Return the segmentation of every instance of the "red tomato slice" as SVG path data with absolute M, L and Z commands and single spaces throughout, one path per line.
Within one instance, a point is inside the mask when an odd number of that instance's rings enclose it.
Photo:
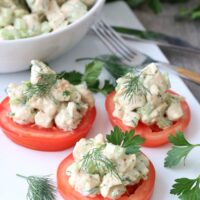
M 37 150 L 46 151 L 58 151 L 63 150 L 72 146 L 79 140 L 87 135 L 92 126 L 95 119 L 96 113 L 96 108 L 94 107 L 89 109 L 81 121 L 77 128 L 71 131 L 66 131 L 59 129 L 55 126 L 51 128 L 42 128 L 37 126 L 33 124 L 27 125 L 21 125 L 16 123 L 8 116 L 8 112 L 10 112 L 9 99 L 7 96 L 0 105 L 0 126 L 5 134 L 14 142 L 25 147 Z
M 181 104 L 184 114 L 184 116 L 173 124 L 172 126 L 163 130 L 158 128 L 156 125 L 150 126 L 145 125 L 141 121 L 135 129 L 135 134 L 139 135 L 145 139 L 145 142 L 141 145 L 149 147 L 154 147 L 162 145 L 168 143 L 168 138 L 170 134 L 175 135 L 177 131 L 184 131 L 188 125 L 190 121 L 191 116 L 189 107 L 186 101 L 182 100 Z M 118 118 L 114 117 L 112 114 L 114 110 L 114 106 L 113 97 L 115 96 L 115 92 L 113 92 L 108 95 L 107 95 L 105 104 L 108 115 L 111 122 L 113 126 L 117 126 L 123 130 L 124 131 L 129 131 L 134 128 L 124 125 L 122 121 Z M 177 95 L 175 92 L 171 91 L 166 91 L 172 93 Z
M 99 196 L 93 198 L 87 197 L 82 196 L 79 192 L 75 191 L 69 184 L 68 181 L 69 177 L 66 175 L 66 171 L 67 167 L 71 165 L 74 161 L 73 156 L 71 153 L 69 156 L 62 161 L 58 168 L 57 173 L 57 179 L 58 189 L 62 196 L 63 196 L 64 200 L 109 200 L 108 198 L 104 198 L 100 195 L 97 195 Z M 149 170 L 148 179 L 144 181 L 143 179 L 138 185 L 134 186 L 129 186 L 128 188 L 129 194 L 126 194 L 117 200 L 149 200 L 153 192 L 155 181 L 155 170 L 153 165 L 150 161 L 150 166 Z

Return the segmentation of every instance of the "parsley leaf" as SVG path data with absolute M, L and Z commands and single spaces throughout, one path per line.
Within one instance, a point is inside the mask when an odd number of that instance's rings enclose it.
M 63 79 L 67 80 L 72 84 L 76 85 L 81 84 L 81 79 L 82 81 L 83 74 L 79 73 L 81 72 L 74 71 L 68 72 L 64 71 L 62 72 L 57 74 L 57 78 L 59 79 Z
M 116 79 L 117 79 L 122 76 L 128 73 L 129 72 L 133 72 L 135 71 L 135 67 L 133 66 L 129 66 L 123 63 L 122 59 L 114 55 L 101 55 L 96 57 L 90 58 L 92 57 L 86 58 L 80 58 L 75 61 L 91 60 L 97 62 L 98 61 L 102 63 L 103 63 L 103 67 Z
M 111 92 L 115 89 L 115 86 L 112 84 L 111 84 L 109 80 L 105 80 L 104 85 L 99 91 L 100 92 L 105 95 L 106 95 Z
M 175 166 L 183 159 L 185 160 L 190 151 L 193 149 L 193 146 L 188 146 L 184 147 L 181 147 L 183 148 L 177 147 L 173 147 L 167 154 L 167 158 L 166 156 L 164 166 L 167 167 L 171 167 Z
M 177 146 L 190 146 L 191 145 L 185 138 L 183 133 L 179 131 L 177 131 L 176 136 L 170 135 L 168 139 L 169 139 L 170 143 L 171 143 Z
M 101 72 L 103 67 L 103 63 L 98 61 L 93 61 L 86 65 L 85 71 L 83 77 L 82 76 L 82 81 L 85 81 L 88 85 L 92 85 L 95 84 Z
M 125 153 L 128 154 L 133 154 L 139 152 L 140 146 L 144 141 L 144 139 L 138 135 L 139 136 L 134 136 L 134 130 L 123 132 L 122 131 L 122 130 L 115 126 L 113 131 L 111 131 L 111 134 L 106 136 L 108 142 L 114 144 L 114 145 L 118 145 L 125 148 Z
M 84 74 L 81 73 L 76 71 L 67 72 L 65 71 L 62 72 L 57 74 L 57 78 L 59 79 L 63 79 L 67 80 L 72 84 L 77 85 L 83 83 L 81 82 L 85 82 L 87 85 L 88 89 L 95 93 L 97 93 L 99 92 L 105 95 L 106 95 L 112 91 L 114 90 L 114 85 L 109 82 L 109 80 L 105 80 L 102 88 L 100 88 L 100 82 L 98 79 L 98 78 L 101 73 L 103 67 L 103 63 L 99 61 L 95 61 L 95 60 L 86 65 Z M 63 95 L 65 95 L 64 93 Z
M 196 179 L 180 178 L 175 180 L 175 184 L 173 185 L 171 190 L 170 193 L 176 195 L 182 200 L 199 200 L 200 188 L 200 177 L 199 175 Z
M 167 153 L 167 157 L 165 159 L 164 166 L 167 167 L 172 167 L 177 165 L 182 160 L 186 161 L 185 160 L 186 158 L 192 149 L 198 146 L 200 146 L 200 144 L 190 144 L 185 138 L 182 132 L 178 132 L 177 131 L 176 136 L 171 135 L 169 138 L 170 143 L 174 144 L 174 145 L 171 150 L 170 149 Z
M 111 92 L 115 89 L 115 86 L 108 81 L 110 80 L 106 80 L 105 79 L 104 84 L 102 88 L 99 87 L 100 83 L 98 79 L 93 85 L 88 85 L 88 87 L 92 92 L 97 93 L 99 92 L 103 94 L 104 95 L 106 95 Z
M 116 79 L 117 79 L 126 74 L 129 72 L 133 72 L 135 70 L 133 66 L 129 66 L 124 64 L 121 58 L 118 57 L 114 55 L 101 55 L 93 59 L 99 60 L 104 63 L 104 66 L 107 71 Z

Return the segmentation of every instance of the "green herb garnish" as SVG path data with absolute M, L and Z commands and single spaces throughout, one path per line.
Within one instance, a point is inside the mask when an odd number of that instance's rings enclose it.
M 127 80 L 124 84 L 124 87 L 126 91 L 125 97 L 128 97 L 130 100 L 135 93 L 139 93 L 146 94 L 147 89 L 144 86 L 140 78 L 140 74 L 137 75 L 136 73 L 138 70 L 139 69 L 135 66 L 128 66 L 124 64 L 122 60 L 118 57 L 113 55 L 102 55 L 97 57 L 91 58 L 83 58 L 77 59 L 77 61 L 86 60 L 91 60 L 94 62 L 99 62 L 103 63 L 103 67 L 110 73 L 113 78 L 117 79 L 123 76 L 125 76 Z M 98 84 L 99 83 L 96 83 L 96 87 Z M 110 93 L 111 89 L 111 87 L 109 91 Z
M 169 135 L 169 141 L 174 145 L 170 151 L 168 151 L 167 156 L 165 159 L 164 166 L 167 167 L 172 167 L 177 165 L 182 160 L 186 161 L 185 160 L 186 158 L 192 149 L 198 146 L 200 146 L 200 144 L 192 144 L 187 141 L 182 132 L 178 132 L 177 131 L 176 136 L 171 135 L 170 137 Z
M 57 79 L 63 79 L 67 80 L 72 84 L 76 85 L 81 84 L 81 81 L 83 74 L 79 73 L 81 72 L 74 71 L 68 72 L 64 71 L 57 74 Z
M 114 55 L 99 55 L 101 56 L 94 57 L 80 58 L 75 61 L 81 61 L 88 60 L 97 61 L 103 63 L 105 69 L 116 79 L 121 78 L 119 77 L 123 76 L 129 72 L 135 72 L 135 67 L 137 66 L 129 66 L 123 63 L 122 59 Z
M 97 81 L 100 74 L 103 66 L 101 65 L 103 64 L 98 61 L 95 61 L 91 62 L 85 66 L 85 70 L 84 74 L 81 73 L 76 71 L 68 72 L 63 71 L 63 72 L 57 74 L 57 78 L 60 79 L 64 79 L 68 80 L 71 84 L 77 85 L 83 83 L 81 82 L 86 82 L 87 84 L 88 85 L 92 87 L 96 82 Z
M 175 184 L 173 185 L 171 190 L 170 193 L 176 195 L 182 200 L 199 200 L 200 194 L 200 176 L 196 177 L 198 178 L 192 179 L 184 178 L 180 178 L 175 180 Z
M 134 136 L 134 130 L 123 132 L 117 127 L 116 128 L 115 126 L 113 131 L 111 131 L 111 134 L 106 136 L 108 142 L 114 144 L 114 145 L 118 145 L 125 148 L 125 153 L 128 154 L 133 154 L 139 152 L 140 148 L 140 146 L 144 141 L 144 137 L 143 139 L 140 135 Z
M 56 79 L 56 74 L 48 73 L 50 74 L 41 73 L 40 76 L 40 82 L 36 84 L 32 84 L 31 82 L 25 82 L 24 85 L 24 92 L 25 102 L 27 102 L 31 97 L 35 95 L 42 96 L 48 95 L 52 87 L 56 82 L 57 78 Z
M 27 194 L 26 199 L 29 200 L 55 200 L 56 198 L 56 189 L 53 182 L 50 178 L 49 176 L 41 176 L 43 177 L 37 176 L 25 176 L 18 174 L 17 175 L 17 176 L 23 178 L 27 181 L 28 185 L 29 185 Z
M 89 88 L 92 92 L 97 93 L 103 93 L 101 94 L 106 95 L 111 92 L 114 91 L 115 88 L 113 84 L 111 83 L 109 82 L 111 81 L 105 80 L 104 83 L 103 87 L 100 87 L 100 83 L 98 79 L 92 86 L 88 85 L 88 90 Z
M 63 96 L 66 97 L 70 95 L 70 91 L 66 90 L 63 92 Z
M 83 73 L 82 81 L 85 81 L 88 85 L 92 85 L 95 84 L 101 72 L 103 67 L 103 63 L 98 61 L 93 61 L 86 65 L 84 75 Z
M 115 89 L 114 85 L 109 82 L 111 81 L 105 80 L 103 87 L 99 89 L 99 93 L 100 92 L 105 95 L 106 95 L 111 92 Z
M 126 80 L 123 84 L 124 90 L 125 88 L 125 93 L 124 97 L 129 99 L 130 100 L 131 100 L 135 93 L 136 94 L 146 94 L 147 92 L 147 88 L 144 87 L 143 83 L 140 78 L 140 75 L 128 74 L 124 77 Z
M 76 85 L 80 84 L 84 81 L 87 85 L 88 89 L 92 90 L 91 91 L 96 93 L 99 92 L 105 95 L 109 93 L 114 90 L 114 85 L 112 84 L 107 80 L 105 80 L 103 87 L 100 87 L 100 82 L 98 79 L 103 67 L 103 63 L 99 61 L 94 61 L 86 65 L 84 74 L 81 73 L 76 71 L 67 72 L 65 71 L 56 74 L 52 73 L 40 73 L 40 79 L 39 83 L 33 85 L 30 81 L 24 82 L 24 92 L 23 90 L 24 98 L 21 102 L 26 103 L 29 99 L 35 95 L 40 96 L 45 96 L 49 94 L 51 89 L 58 79 L 63 79 L 67 80 L 72 84 Z M 70 95 L 69 91 L 64 91 L 62 96 L 66 96 Z
M 121 178 L 118 173 L 115 165 L 113 162 L 103 155 L 101 151 L 102 151 L 104 147 L 105 149 L 105 145 L 103 145 L 103 146 L 89 150 L 83 157 L 82 159 L 81 170 L 85 171 L 88 173 L 93 174 L 98 173 L 103 174 L 110 173 L 114 175 L 115 177 L 120 179 L 121 181 Z
M 81 73 L 76 71 L 68 72 L 64 72 L 66 71 L 57 74 L 57 78 L 59 79 L 63 79 L 67 80 L 72 84 L 77 85 L 83 83 L 81 82 L 85 82 L 87 84 L 87 88 L 93 92 L 96 93 L 100 92 L 101 93 L 105 95 L 109 93 L 114 90 L 114 86 L 109 80 L 105 80 L 103 87 L 100 87 L 100 82 L 98 79 L 98 78 L 100 75 L 103 67 L 103 63 L 95 60 L 86 65 L 84 74 Z

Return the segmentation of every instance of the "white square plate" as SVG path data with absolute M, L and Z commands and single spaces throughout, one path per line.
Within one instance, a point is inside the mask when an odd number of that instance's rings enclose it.
M 15 176 L 17 172 L 26 175 L 43 175 L 52 174 L 55 179 L 57 165 L 70 153 L 72 149 L 65 150 L 65 151 L 49 153 L 31 150 L 17 145 L 12 142 L 0 131 L 0 200 L 25 200 L 26 198 L 27 185 L 25 181 Z M 195 150 L 191 153 L 186 161 L 186 167 L 182 164 L 173 169 L 168 169 L 163 167 L 164 160 L 166 153 L 169 149 L 171 145 L 167 145 L 157 148 L 141 148 L 152 161 L 156 169 L 156 181 L 155 190 L 152 199 L 155 200 L 169 200 L 176 199 L 176 197 L 169 194 L 170 189 L 175 179 L 179 177 L 196 177 L 200 172 L 199 165 L 200 167 L 199 149 Z M 98 38 L 91 32 L 82 40 L 82 42 L 68 53 L 51 63 L 56 71 L 69 70 L 84 70 L 84 64 L 75 62 L 76 58 L 99 55 L 109 53 L 108 51 Z M 200 117 L 200 109 L 199 104 L 180 78 L 170 74 L 170 78 L 172 85 L 172 89 L 185 97 L 191 109 L 192 115 L 191 122 L 186 132 L 186 136 L 192 143 L 200 142 L 200 125 L 199 121 Z M 120 25 L 143 29 L 141 24 L 131 10 L 122 2 L 105 5 L 104 16 L 112 25 Z M 99 94 L 94 97 L 96 97 L 97 117 L 94 125 L 88 136 L 88 138 L 100 132 L 108 134 L 111 128 L 104 106 L 105 97 Z M 0 81 L 1 85 L 0 92 L 0 99 L 3 99 L 6 95 L 4 91 L 8 84 L 11 82 L 19 83 L 23 80 L 29 79 L 30 71 L 17 73 L 0 75 Z M 138 49 L 161 61 L 167 61 L 167 60 L 160 50 L 154 45 L 140 44 L 132 42 L 128 44 Z M 101 76 L 102 79 L 110 78 L 107 72 L 104 71 Z M 58 195 L 58 200 L 63 199 Z

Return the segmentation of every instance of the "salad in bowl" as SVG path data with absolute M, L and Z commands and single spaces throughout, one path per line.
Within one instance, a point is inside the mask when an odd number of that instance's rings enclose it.
M 19 1 L 13 0 L 2 0 L 0 3 L 0 40 L 13 40 L 15 39 L 31 37 L 55 31 L 70 24 L 74 22 L 80 18 L 87 13 L 90 8 L 95 4 L 95 0 L 17 0 Z
M 28 0 L 4 0 L 0 2 L 0 73 L 7 73 L 20 71 L 28 69 L 30 60 L 35 59 L 42 60 L 46 62 L 50 61 L 64 54 L 77 44 L 85 35 L 93 24 L 98 18 L 101 12 L 105 0 L 65 0 L 36 0 L 32 1 Z

